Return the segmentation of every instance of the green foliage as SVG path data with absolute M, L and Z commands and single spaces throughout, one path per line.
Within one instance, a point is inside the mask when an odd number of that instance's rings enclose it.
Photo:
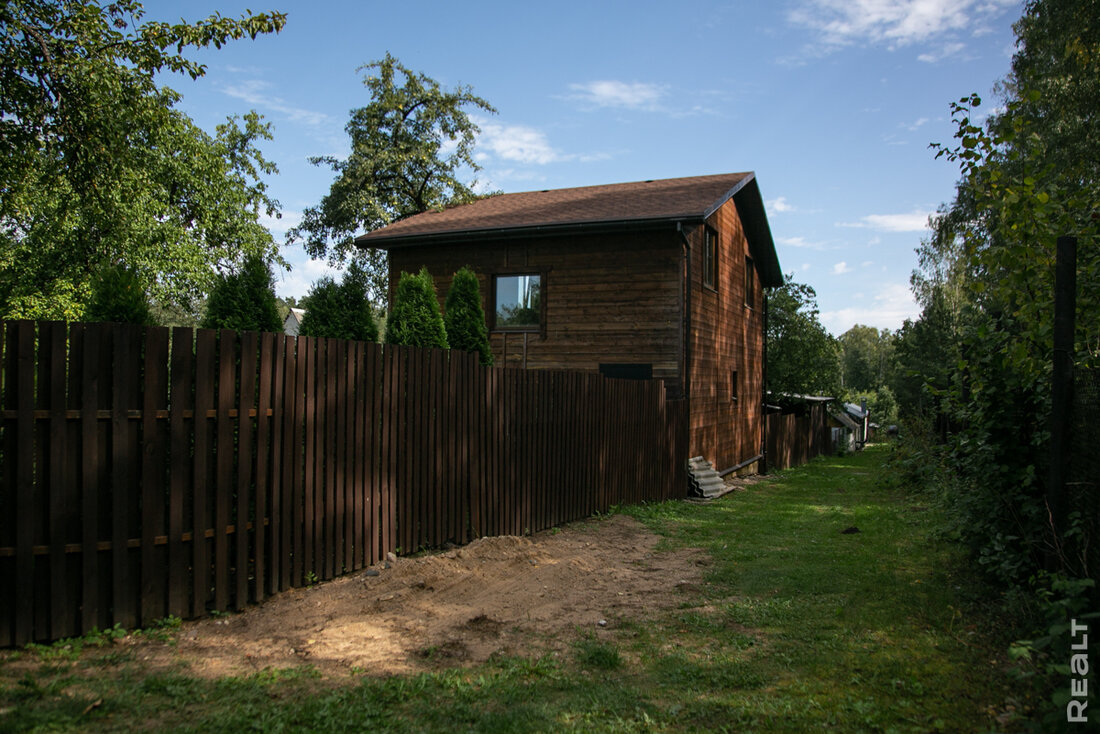
M 312 164 L 330 166 L 337 176 L 318 206 L 304 210 L 302 224 L 288 232 L 288 242 L 301 240 L 307 253 L 316 258 L 327 257 L 334 263 L 345 261 L 353 251 L 356 233 L 373 230 L 414 214 L 472 200 L 475 182 L 468 185 L 458 178 L 462 172 L 480 170 L 472 153 L 478 129 L 464 109 L 469 107 L 495 113 L 494 108 L 465 85 L 448 92 L 426 75 L 409 70 L 388 53 L 383 59 L 360 67 L 371 100 L 366 106 L 353 110 L 345 128 L 351 139 L 351 152 L 346 160 L 325 156 L 311 158 Z M 383 250 L 370 250 L 364 263 L 370 279 L 369 293 L 373 301 L 384 302 L 388 289 L 388 267 Z
M 451 349 L 478 353 L 482 365 L 491 365 L 493 361 L 477 275 L 470 268 L 463 267 L 455 274 L 445 300 L 445 315 L 444 320 L 447 339 Z
M 837 342 L 819 322 L 815 291 L 810 286 L 793 282 L 793 275 L 787 274 L 783 286 L 768 293 L 767 345 L 767 389 L 772 392 L 811 395 L 837 395 L 841 387 Z
M 85 321 L 124 323 L 144 325 L 155 325 L 145 288 L 137 272 L 127 266 L 119 264 L 102 266 L 92 275 L 91 286 L 91 295 L 83 316 Z
M 887 383 L 890 373 L 894 343 L 894 335 L 888 329 L 879 330 L 873 327 L 857 324 L 839 337 L 843 386 L 849 391 L 862 392 L 874 391 Z
M 306 311 L 299 329 L 299 335 L 327 337 L 372 342 L 378 341 L 378 329 L 367 293 L 368 287 L 366 272 L 357 259 L 351 261 L 339 284 L 330 277 L 324 277 L 313 285 L 302 306 Z
M 402 272 L 398 285 L 393 305 L 386 321 L 385 343 L 392 344 L 447 349 L 448 345 L 445 328 L 431 274 L 424 267 L 417 276 Z
M 282 324 L 277 308 L 271 269 L 267 262 L 256 255 L 250 255 L 239 270 L 220 277 L 208 299 L 206 313 L 202 322 L 202 328 L 227 329 L 242 331 L 281 332 Z
M 256 141 L 271 137 L 269 130 L 254 113 L 225 123 L 211 137 L 175 107 L 181 96 L 156 84 L 155 75 L 167 71 L 200 77 L 206 68 L 182 55 L 184 48 L 219 47 L 229 40 L 279 31 L 286 20 L 282 13 L 247 15 L 237 20 L 216 15 L 193 24 L 142 23 L 143 6 L 130 0 L 112 3 L 13 0 L 0 11 L 0 149 L 0 316 L 73 319 L 81 317 L 93 268 L 100 262 L 124 262 L 148 276 L 149 293 L 155 302 L 188 307 L 210 287 L 220 267 L 239 262 L 248 252 L 272 256 L 277 248 L 257 219 L 260 210 L 274 215 L 278 204 L 268 197 L 259 176 L 276 171 L 255 148 Z

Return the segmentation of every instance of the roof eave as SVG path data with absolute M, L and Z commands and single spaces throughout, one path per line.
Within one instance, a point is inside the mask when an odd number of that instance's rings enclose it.
M 634 218 L 614 220 L 573 222 L 527 226 L 507 226 L 492 228 L 442 231 L 442 232 L 371 237 L 369 233 L 356 238 L 355 245 L 363 248 L 389 249 L 417 246 L 506 239 L 515 237 L 552 236 L 573 232 L 635 231 L 644 230 L 674 229 L 677 224 L 688 222 L 702 222 L 704 218 L 696 214 L 679 215 L 647 219 Z

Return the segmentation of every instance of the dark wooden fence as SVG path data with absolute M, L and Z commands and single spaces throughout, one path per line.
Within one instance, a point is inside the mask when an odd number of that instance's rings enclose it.
M 129 629 L 169 615 L 197 618 L 211 610 L 238 609 L 282 590 L 339 575 L 377 562 L 389 551 L 408 552 L 481 536 L 533 532 L 627 503 L 681 497 L 686 494 L 686 403 L 666 400 L 662 383 L 609 380 L 592 374 L 484 368 L 469 354 L 264 333 L 22 321 L 0 324 L 0 646 L 60 638 L 119 624 Z
M 823 402 L 807 406 L 802 414 L 786 413 L 768 413 L 767 418 L 767 464 L 769 470 L 780 470 L 804 464 L 816 457 L 831 450 L 830 430 L 827 411 Z

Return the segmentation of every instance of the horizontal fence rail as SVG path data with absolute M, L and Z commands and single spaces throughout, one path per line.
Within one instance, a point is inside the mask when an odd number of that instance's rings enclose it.
M 170 615 L 191 619 L 215 611 L 238 610 L 271 594 L 372 565 L 391 551 L 408 552 L 484 536 L 533 532 L 629 503 L 684 497 L 686 492 L 687 402 L 667 400 L 661 382 L 609 380 L 592 374 L 482 367 L 473 354 L 264 333 L 99 324 L 17 321 L 0 325 L 0 647 L 62 638 L 117 624 L 130 629 Z

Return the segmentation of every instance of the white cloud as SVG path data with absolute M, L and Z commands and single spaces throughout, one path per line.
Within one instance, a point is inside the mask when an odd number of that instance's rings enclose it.
M 327 125 L 332 122 L 330 116 L 324 113 L 293 106 L 280 97 L 270 94 L 273 85 L 269 82 L 253 79 L 226 86 L 221 90 L 224 94 L 244 101 L 259 108 L 279 113 L 292 121 L 315 127 Z
M 833 266 L 832 273 L 835 275 L 840 275 L 848 273 L 852 271 L 851 267 L 846 263 L 846 262 L 842 261 L 837 263 Z
M 929 122 L 929 118 L 923 117 L 918 119 L 912 123 L 906 123 L 902 125 L 905 128 L 910 131 L 914 132 Z
M 790 212 L 795 210 L 793 206 L 787 203 L 786 197 L 778 197 L 778 198 L 766 201 L 766 209 L 769 214 L 773 214 Z
M 658 104 L 667 92 L 667 86 L 637 82 L 630 83 L 613 80 L 599 80 L 580 84 L 571 84 L 569 88 L 576 93 L 572 98 L 601 107 L 615 107 L 631 109 L 654 110 L 658 109 Z
M 287 231 L 301 223 L 302 217 L 302 212 L 298 211 L 282 211 L 280 219 L 262 212 L 259 217 L 259 223 L 267 229 L 272 235 L 276 242 L 284 242 Z
M 322 277 L 328 275 L 338 280 L 342 277 L 341 271 L 329 265 L 325 259 L 316 260 L 309 257 L 300 246 L 283 247 L 282 254 L 291 266 L 291 270 L 287 271 L 277 267 L 275 275 L 275 286 L 276 294 L 281 297 L 293 297 L 300 299 L 307 295 L 313 283 Z
M 551 146 L 544 133 L 534 128 L 520 125 L 504 125 L 478 121 L 480 132 L 477 143 L 482 153 L 488 152 L 501 159 L 521 163 L 544 165 L 562 160 L 563 156 Z
M 882 285 L 874 296 L 872 303 L 865 307 L 851 307 L 820 313 L 820 321 L 834 335 L 842 334 L 856 324 L 863 324 L 882 329 L 899 329 L 906 319 L 917 319 L 920 314 L 920 308 L 915 302 L 907 285 L 899 283 L 887 283 Z
M 921 54 L 917 57 L 919 61 L 926 63 L 936 63 L 945 59 L 953 57 L 962 52 L 966 47 L 964 43 L 960 42 L 951 42 L 944 44 L 934 52 Z
M 920 210 L 916 210 L 907 214 L 867 215 L 858 222 L 838 223 L 837 226 L 859 228 L 866 228 L 890 232 L 902 233 L 907 232 L 920 232 L 928 230 L 928 220 L 933 212 Z
M 955 54 L 963 48 L 953 37 L 1000 15 L 1007 9 L 1018 5 L 1017 0 L 804 0 L 788 13 L 789 22 L 808 28 L 818 37 L 819 54 L 856 44 L 883 44 L 893 49 L 913 44 L 950 39 L 941 49 L 939 58 L 943 57 L 944 50 L 956 45 Z
M 781 245 L 789 247 L 817 250 L 823 250 L 827 249 L 824 244 L 817 242 L 808 240 L 800 235 L 793 237 L 777 237 L 776 242 Z

